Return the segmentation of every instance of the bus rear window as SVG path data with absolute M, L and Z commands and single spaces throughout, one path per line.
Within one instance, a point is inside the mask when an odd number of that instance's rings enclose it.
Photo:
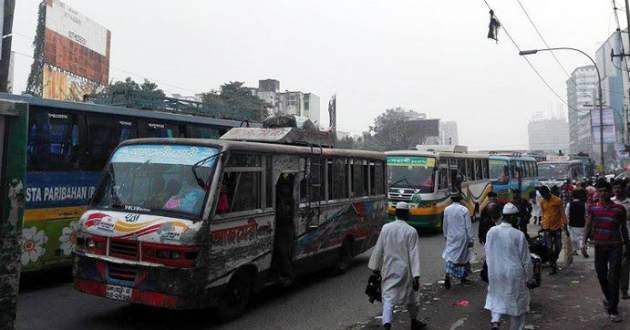
M 112 209 L 117 209 L 142 213 L 151 213 L 196 218 L 200 218 L 203 207 L 208 194 L 207 187 L 213 174 L 216 161 L 217 149 L 197 146 L 171 145 L 131 145 L 117 149 L 106 168 L 104 177 L 98 188 L 92 204 L 93 208 Z

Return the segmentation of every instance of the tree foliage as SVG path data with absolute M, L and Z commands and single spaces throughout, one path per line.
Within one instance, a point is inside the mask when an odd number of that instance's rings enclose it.
M 46 5 L 45 1 L 42 1 L 39 6 L 38 17 L 38 21 L 36 29 L 36 34 L 33 43 L 34 52 L 33 57 L 33 61 L 27 82 L 26 91 L 27 92 L 34 96 L 41 97 L 43 93 L 43 78 L 44 56 L 45 29 L 46 9 Z
M 202 94 L 202 102 L 219 107 L 225 107 L 247 111 L 255 113 L 262 119 L 268 115 L 267 110 L 271 105 L 250 92 L 250 88 L 244 87 L 244 82 L 235 81 L 231 81 L 220 86 L 220 90 L 213 90 Z
M 117 92 L 132 91 L 139 91 L 148 92 L 153 94 L 158 97 L 165 97 L 163 90 L 159 89 L 157 84 L 145 79 L 143 83 L 139 84 L 132 79 L 131 77 L 127 77 L 124 81 L 113 81 L 107 86 L 106 91 L 109 94 Z
M 407 118 L 405 109 L 399 107 L 388 109 L 374 120 L 374 126 L 370 126 L 370 132 L 373 133 L 373 142 L 375 145 L 375 149 L 384 151 L 393 150 L 406 150 L 424 142 L 424 138 L 421 132 L 412 132 L 406 124 Z

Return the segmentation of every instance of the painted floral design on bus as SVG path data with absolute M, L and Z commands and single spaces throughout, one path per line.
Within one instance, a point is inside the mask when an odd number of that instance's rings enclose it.
M 25 266 L 32 262 L 36 262 L 39 258 L 41 256 L 45 254 L 45 248 L 42 246 L 47 242 L 48 238 L 43 230 L 38 230 L 34 225 L 33 227 L 27 228 L 23 230 L 22 251 L 23 251 L 22 255 L 21 260 L 22 265 Z
M 77 230 L 79 227 L 79 221 L 71 221 L 69 226 L 62 228 L 62 234 L 59 238 L 60 245 L 60 249 L 62 250 L 64 255 L 70 255 L 73 250 L 75 249 L 77 240 Z

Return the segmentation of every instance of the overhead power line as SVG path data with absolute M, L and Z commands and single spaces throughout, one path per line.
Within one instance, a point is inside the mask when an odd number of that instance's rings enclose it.
M 520 7 L 528 19 L 534 29 L 546 47 L 547 48 L 551 48 L 546 41 L 528 13 L 523 5 L 520 0 L 517 0 L 518 3 Z M 587 92 L 586 90 L 582 89 L 564 67 L 559 60 L 552 49 L 550 52 L 555 60 L 562 70 L 569 78 L 572 83 L 581 91 L 579 92 Z
M 541 80 L 554 95 L 563 103 L 570 109 L 574 111 L 580 111 L 573 107 L 566 102 L 550 85 L 544 78 L 531 62 L 525 55 L 521 57 L 528 63 L 531 68 Z M 501 27 L 515 47 L 520 53 L 521 49 L 509 33 L 506 28 L 504 23 L 499 19 L 495 11 L 495 16 L 500 23 L 501 23 Z M 486 0 L 483 0 L 489 9 L 492 10 L 491 6 L 490 6 Z

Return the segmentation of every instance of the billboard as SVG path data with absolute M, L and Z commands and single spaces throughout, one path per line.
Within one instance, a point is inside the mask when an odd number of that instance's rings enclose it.
M 439 126 L 439 119 L 420 119 L 418 120 L 407 120 L 405 123 L 406 127 L 414 134 L 417 134 L 424 137 L 432 137 L 440 135 Z
M 612 143 L 616 143 L 616 133 L 614 119 L 614 113 L 612 108 L 603 108 L 601 114 L 603 121 L 603 143 L 609 144 Z M 591 111 L 591 122 L 593 142 L 595 145 L 599 145 L 601 140 L 600 137 L 602 127 L 600 123 L 600 113 L 598 109 Z
M 50 66 L 44 66 L 43 75 L 43 87 L 42 92 L 44 98 L 54 99 L 59 100 L 82 101 L 83 95 L 95 93 L 98 83 L 89 81 L 83 78 L 68 73 Z
M 59 69 L 63 70 L 82 78 L 104 85 L 108 83 L 109 77 L 110 44 L 111 32 L 62 2 L 57 0 L 46 0 L 46 14 L 44 48 L 44 62 L 46 66 L 50 66 L 52 71 Z M 49 80 L 53 83 L 60 82 L 55 80 Z
M 603 134 L 604 142 L 605 144 L 609 144 L 616 143 L 616 135 L 615 126 L 613 125 L 607 125 L 603 126 Z M 600 132 L 601 126 L 594 126 L 592 127 L 592 131 L 593 141 L 594 145 L 599 145 L 600 143 Z

